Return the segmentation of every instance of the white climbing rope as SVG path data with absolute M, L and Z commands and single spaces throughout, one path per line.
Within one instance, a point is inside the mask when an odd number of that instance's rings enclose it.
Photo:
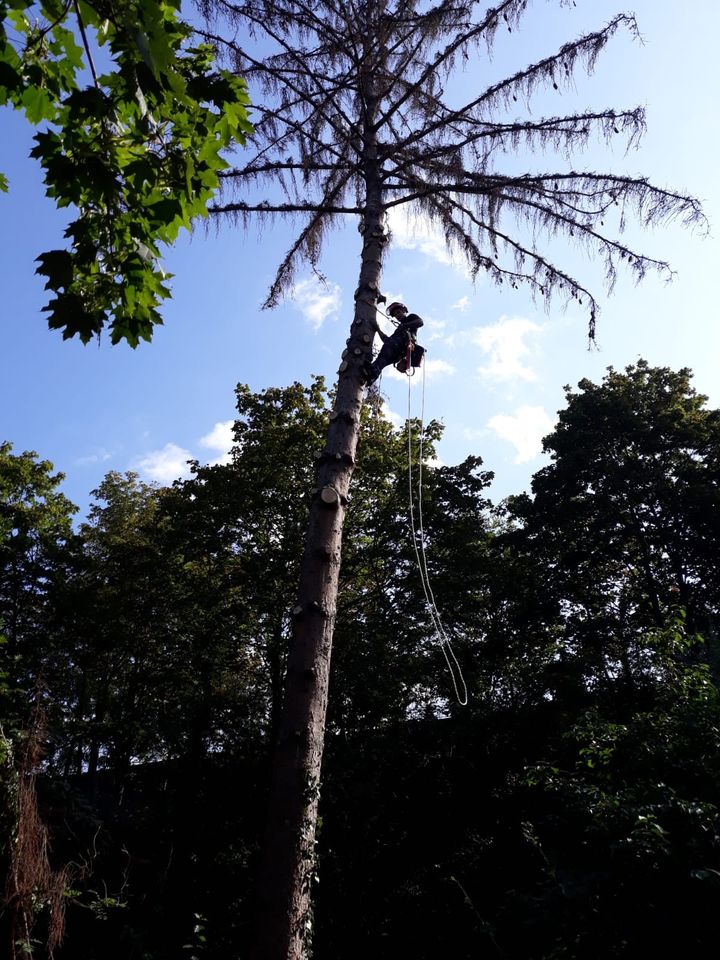
M 411 375 L 408 370 L 408 408 L 407 421 L 408 443 L 408 482 L 410 515 L 412 538 L 427 610 L 450 675 L 457 700 L 464 707 L 468 702 L 468 693 L 462 670 L 441 620 L 432 589 L 427 564 L 422 509 L 423 438 L 424 432 L 425 400 L 425 364 L 422 363 L 422 399 L 420 425 L 418 483 L 418 526 L 416 530 L 413 496 L 412 457 L 411 385 Z

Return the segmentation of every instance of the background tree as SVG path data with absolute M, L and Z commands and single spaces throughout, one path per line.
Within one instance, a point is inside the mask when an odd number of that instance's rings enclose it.
M 638 957 L 646 947 L 705 956 L 716 942 L 720 833 L 719 706 L 711 636 L 718 531 L 697 508 L 716 497 L 716 414 L 693 391 L 687 374 L 641 364 L 570 392 L 558 429 L 545 441 L 555 460 L 536 475 L 534 493 L 493 509 L 484 497 L 488 477 L 475 457 L 454 468 L 425 465 L 423 510 L 432 576 L 472 694 L 468 708 L 453 710 L 440 653 L 422 614 L 422 593 L 407 529 L 407 435 L 364 408 L 360 440 L 362 459 L 350 505 L 328 716 L 314 950 L 317 958 L 355 955 L 475 958 L 479 950 L 509 958 Z M 24 659 L 6 659 L 3 707 L 39 673 L 46 678 L 43 702 L 48 721 L 38 794 L 50 841 L 49 869 L 75 864 L 66 886 L 67 932 L 56 958 L 121 960 L 140 952 L 153 960 L 173 960 L 184 947 L 216 960 L 247 952 L 253 909 L 251 880 L 261 835 L 277 694 L 277 661 L 290 628 L 286 611 L 301 556 L 310 498 L 294 495 L 311 473 L 307 450 L 322 434 L 331 398 L 320 382 L 254 393 L 240 387 L 232 461 L 203 469 L 169 489 L 148 487 L 130 475 L 108 474 L 87 521 L 72 537 L 50 535 L 39 591 L 33 564 L 21 566 L 26 598 L 36 612 L 23 636 Z M 37 456 L 0 460 L 0 486 L 49 521 L 40 492 L 53 470 L 47 463 L 29 485 L 24 467 Z M 621 528 L 628 503 L 644 518 L 647 558 L 660 599 L 659 620 L 637 568 L 637 533 Z M 707 634 L 693 637 L 678 600 L 671 556 L 682 548 L 694 620 Z M 5 849 L 18 821 L 13 799 L 18 773 L 6 764 L 0 793 Z M 424 441 L 428 456 L 441 428 L 431 422 Z M 675 534 L 685 527 L 697 534 L 697 551 Z M 46 898 L 26 885 L 27 903 L 40 908 Z M 17 757 L 20 731 L 4 755 Z M 602 452 L 628 453 L 626 465 Z
M 65 582 L 55 593 L 54 628 L 62 639 L 62 655 L 52 666 L 52 673 L 65 695 L 55 701 L 64 705 L 65 714 L 56 718 L 55 731 L 60 734 L 63 749 L 54 756 L 54 766 L 66 776 L 87 770 L 90 780 L 94 782 L 100 766 L 109 768 L 120 783 L 131 763 L 161 755 L 158 743 L 164 727 L 158 714 L 158 704 L 164 702 L 162 679 L 172 652 L 168 640 L 173 625 L 171 559 L 167 563 L 154 528 L 159 497 L 157 489 L 140 482 L 135 474 L 110 473 L 93 493 L 95 500 L 75 539 Z
M 44 718 L 47 701 L 48 662 L 55 642 L 50 629 L 53 592 L 63 574 L 65 550 L 71 537 L 71 520 L 76 508 L 58 489 L 64 478 L 32 451 L 14 455 L 11 443 L 0 443 L 0 879 L 3 907 L 0 919 L 0 940 L 4 954 L 13 958 L 32 950 L 30 942 L 36 921 L 44 920 L 50 952 L 62 937 L 65 872 L 53 872 L 46 853 L 47 833 L 38 813 L 34 779 L 43 753 Z
M 683 608 L 690 634 L 702 633 L 707 657 L 717 659 L 718 575 L 714 544 L 719 536 L 717 486 L 720 461 L 720 430 L 717 411 L 707 408 L 706 399 L 692 388 L 690 371 L 651 367 L 643 360 L 621 372 L 610 369 L 601 385 L 582 380 L 576 393 L 566 387 L 567 408 L 560 412 L 558 425 L 543 443 L 553 462 L 533 477 L 533 495 L 510 498 L 511 513 L 524 523 L 518 535 L 537 562 L 551 570 L 556 596 L 563 605 L 567 634 L 565 649 L 585 658 L 586 683 L 592 675 L 599 684 L 620 669 L 632 693 L 635 678 L 645 673 L 643 635 L 666 624 L 674 609 Z
M 297 575 L 307 514 L 307 499 L 299 494 L 312 480 L 312 459 L 307 453 L 320 445 L 327 412 L 327 390 L 319 377 L 307 388 L 298 383 L 253 394 L 246 385 L 238 385 L 236 392 L 237 417 L 230 463 L 204 467 L 195 466 L 193 479 L 175 486 L 163 500 L 163 518 L 181 553 L 186 573 L 191 573 L 187 603 L 197 609 L 198 598 L 203 597 L 201 621 L 194 627 L 206 631 L 205 648 L 211 672 L 226 664 L 225 684 L 232 684 L 239 647 L 247 652 L 249 671 L 258 685 L 256 705 L 243 712 L 254 714 L 264 732 L 277 729 L 290 620 L 290 599 Z M 214 727 L 228 729 L 228 709 L 215 718 Z M 197 663 L 190 669 L 195 681 L 204 674 Z M 205 691 L 197 690 L 199 703 L 206 702 Z
M 364 730 L 341 752 L 330 738 L 320 850 L 323 881 L 317 891 L 318 931 L 314 947 L 319 956 L 343 954 L 348 924 L 355 919 L 353 948 L 377 956 L 435 956 L 449 949 L 454 956 L 558 957 L 634 956 L 647 944 L 701 954 L 711 935 L 717 895 L 718 842 L 717 687 L 711 636 L 693 638 L 680 611 L 671 555 L 681 550 L 692 581 L 693 607 L 714 610 L 715 554 L 706 547 L 718 537 L 709 512 L 697 508 L 714 500 L 716 486 L 715 413 L 692 389 L 687 371 L 674 372 L 640 363 L 622 373 L 611 370 L 602 385 L 583 380 L 545 443 L 555 462 L 534 476 L 533 495 L 511 499 L 509 517 L 496 510 L 486 556 L 451 551 L 443 592 L 455 579 L 465 595 L 459 627 L 473 644 L 465 675 L 474 693 L 468 708 L 449 721 L 400 724 L 384 731 Z M 640 532 L 644 534 L 648 568 L 661 589 L 656 615 L 638 566 Z M 639 532 L 625 530 L 623 519 L 634 508 L 642 520 Z
M 556 168 L 537 174 L 504 173 L 500 159 L 507 152 L 554 148 L 569 154 L 597 132 L 609 140 L 618 132 L 632 143 L 643 132 L 644 111 L 609 108 L 535 120 L 514 120 L 509 114 L 518 98 L 529 102 L 536 89 L 571 86 L 578 68 L 591 70 L 603 47 L 621 27 L 636 33 L 635 19 L 624 14 L 497 84 L 475 91 L 459 106 L 444 94 L 444 85 L 457 63 L 490 50 L 498 29 L 519 27 L 526 0 L 507 0 L 486 11 L 475 2 L 428 5 L 369 0 L 340 9 L 327 1 L 311 7 L 299 0 L 238 3 L 210 0 L 202 6 L 211 24 L 207 33 L 253 85 L 258 118 L 253 151 L 238 169 L 226 172 L 224 183 L 241 195 L 213 208 L 215 213 L 246 221 L 252 216 L 304 216 L 304 223 L 279 268 L 266 302 L 270 307 L 289 289 L 296 266 L 304 260 L 317 270 L 323 240 L 337 215 L 356 215 L 363 242 L 355 311 L 312 505 L 295 615 L 285 702 L 274 775 L 259 923 L 267 938 L 259 949 L 263 957 L 300 957 L 306 932 L 332 639 L 337 604 L 343 522 L 357 450 L 362 398 L 362 364 L 370 358 L 389 209 L 405 204 L 441 226 L 449 245 L 465 255 L 473 272 L 486 271 L 497 283 L 526 283 L 539 295 L 581 299 L 588 308 L 590 337 L 594 335 L 596 298 L 550 257 L 545 240 L 558 235 L 581 245 L 603 263 L 610 287 L 622 260 L 639 279 L 650 267 L 666 272 L 667 266 L 625 246 L 613 231 L 625 214 L 635 210 L 646 224 L 675 215 L 689 223 L 702 217 L 696 200 L 652 186 L 643 178 Z M 221 37 L 212 19 L 230 21 L 227 33 Z
M 13 454 L 11 443 L 0 444 L 0 628 L 4 641 L 0 647 L 1 669 L 7 676 L 2 715 L 6 731 L 21 728 L 29 715 L 29 704 L 37 685 L 46 679 L 45 663 L 48 652 L 49 597 L 62 573 L 66 546 L 72 535 L 71 521 L 77 508 L 58 490 L 64 475 L 53 472 L 52 463 L 39 459 L 35 451 Z

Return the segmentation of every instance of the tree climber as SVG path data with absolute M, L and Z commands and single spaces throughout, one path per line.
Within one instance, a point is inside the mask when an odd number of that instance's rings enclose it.
M 392 302 L 386 312 L 398 325 L 391 335 L 386 335 L 376 323 L 376 331 L 384 343 L 375 361 L 366 365 L 365 370 L 368 386 L 372 385 L 378 378 L 385 367 L 395 363 L 403 373 L 409 365 L 419 366 L 425 350 L 416 343 L 415 333 L 423 325 L 423 321 L 416 313 L 409 313 L 407 308 L 402 302 Z

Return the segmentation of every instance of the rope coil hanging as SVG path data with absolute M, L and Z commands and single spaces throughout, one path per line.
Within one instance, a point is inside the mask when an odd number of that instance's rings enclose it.
M 412 458 L 411 375 L 408 373 L 408 408 L 407 421 L 408 443 L 408 480 L 410 519 L 413 543 L 427 610 L 450 675 L 456 697 L 460 705 L 465 706 L 468 702 L 468 691 L 461 668 L 441 619 L 435 600 L 428 571 L 422 510 L 422 481 L 425 402 L 425 363 L 422 367 L 422 396 L 419 443 L 418 490 L 418 525 L 416 529 L 413 496 Z

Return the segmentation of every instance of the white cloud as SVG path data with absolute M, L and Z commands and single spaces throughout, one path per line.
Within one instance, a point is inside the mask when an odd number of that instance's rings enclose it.
M 442 359 L 426 359 L 422 362 L 425 368 L 425 375 L 426 379 L 436 379 L 442 376 L 455 373 L 456 369 L 453 365 Z M 396 380 L 406 381 L 407 373 L 401 373 L 395 369 L 394 365 L 389 365 L 383 369 L 383 376 Z M 419 379 L 422 375 L 422 368 L 416 368 L 414 376 Z
M 336 283 L 323 284 L 315 276 L 301 281 L 293 287 L 293 299 L 296 306 L 315 332 L 319 331 L 322 326 L 327 319 L 338 313 L 341 301 L 341 289 Z
M 409 211 L 407 208 L 398 206 L 390 209 L 388 213 L 388 225 L 392 236 L 393 244 L 403 249 L 418 250 L 440 263 L 452 267 L 468 276 L 469 272 L 465 259 L 459 254 L 454 255 L 448 244 L 443 231 L 429 220 L 427 216 Z
M 406 377 L 406 373 L 401 373 L 395 369 L 394 365 L 391 364 L 383 368 L 382 372 L 382 376 L 392 379 L 405 381 Z
M 161 449 L 149 452 L 135 461 L 134 468 L 145 478 L 163 484 L 168 484 L 177 479 L 189 476 L 190 472 L 187 461 L 192 458 L 191 452 L 170 441 Z
M 75 465 L 80 466 L 91 465 L 106 462 L 112 458 L 113 454 L 104 448 L 98 448 L 94 453 L 80 457 L 75 460 Z
M 394 244 L 404 249 L 411 249 L 420 251 L 444 264 L 450 265 L 452 261 L 445 239 L 441 231 L 430 222 L 426 217 L 410 214 L 407 210 L 394 207 L 388 212 L 388 224 Z
M 473 442 L 488 437 L 488 432 L 487 428 L 480 429 L 473 427 L 462 427 L 462 436 L 467 440 Z
M 555 423 L 542 406 L 520 406 L 513 415 L 501 414 L 492 417 L 486 425 L 502 439 L 511 443 L 516 449 L 516 456 L 514 462 L 518 464 L 528 462 L 542 452 L 542 438 L 550 432 Z
M 531 351 L 524 339 L 530 335 L 539 335 L 543 328 L 529 319 L 518 317 L 512 318 L 502 317 L 495 325 L 475 328 L 470 334 L 472 342 L 488 355 L 488 363 L 478 368 L 479 376 L 500 380 L 518 380 L 533 381 L 537 379 L 537 374 L 523 362 L 523 358 L 528 356 Z
M 404 424 L 405 420 L 404 416 L 401 415 L 392 411 L 387 401 L 383 400 L 381 408 L 381 415 L 387 420 L 396 428 L 400 428 Z
M 423 344 L 439 341 L 445 341 L 452 338 L 446 336 L 445 332 L 447 327 L 447 322 L 443 320 L 436 320 L 431 318 L 426 320 L 422 332 L 418 335 Z
M 427 379 L 433 379 L 445 375 L 449 375 L 455 373 L 456 369 L 453 365 L 446 361 L 441 359 L 434 359 L 430 358 L 425 360 L 425 374 Z
M 461 312 L 465 312 L 469 309 L 470 305 L 470 301 L 468 296 L 463 296 L 455 303 L 451 305 L 450 309 L 457 310 Z
M 233 443 L 233 430 L 234 420 L 229 420 L 216 422 L 208 434 L 204 435 L 200 440 L 200 445 L 207 449 L 213 450 L 220 455 L 215 460 L 211 461 L 212 465 L 221 464 L 227 464 L 231 462 L 231 457 L 230 453 Z

